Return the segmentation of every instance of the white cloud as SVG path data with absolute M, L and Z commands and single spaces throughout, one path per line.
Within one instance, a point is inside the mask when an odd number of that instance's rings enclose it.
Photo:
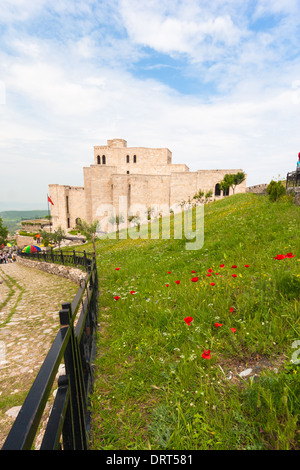
M 299 48 L 296 33 L 299 23 L 294 14 L 295 2 L 287 2 L 285 8 L 260 0 L 251 18 L 246 16 L 250 3 L 233 0 L 196 1 L 112 0 L 101 4 L 95 0 L 74 2 L 67 0 L 54 3 L 16 0 L 3 2 L 3 13 L 8 25 L 0 50 L 0 68 L 5 100 L 0 106 L 0 150 L 2 171 L 14 177 L 1 180 L 0 201 L 11 200 L 43 201 L 50 183 L 83 185 L 82 167 L 93 162 L 93 147 L 115 137 L 126 138 L 129 146 L 168 147 L 173 153 L 174 163 L 186 163 L 192 171 L 203 168 L 243 168 L 248 174 L 248 184 L 263 183 L 294 168 L 299 147 L 299 85 L 300 81 Z M 150 57 L 144 69 L 150 72 L 181 72 L 187 62 L 189 68 L 181 77 L 189 74 L 201 83 L 215 84 L 219 93 L 206 96 L 180 92 L 158 78 L 141 79 L 133 74 L 133 65 L 138 66 L 138 59 Z M 286 15 L 283 21 L 266 30 L 255 31 L 248 26 L 254 18 L 263 18 L 266 12 Z M 51 23 L 51 34 L 33 34 L 29 25 L 41 15 L 41 24 L 53 15 L 59 23 Z M 162 57 L 152 62 L 148 48 L 175 57 L 174 65 L 163 62 Z
M 122 0 L 120 12 L 129 37 L 135 42 L 144 46 L 150 47 L 160 52 L 172 54 L 177 53 L 188 54 L 192 60 L 197 61 L 208 60 L 214 60 L 216 54 L 220 48 L 237 45 L 244 33 L 233 22 L 231 18 L 228 14 L 214 16 L 213 14 L 208 14 L 204 15 L 196 2 L 189 2 L 189 8 L 181 2 L 173 2 L 177 8 L 172 8 L 169 15 L 167 10 L 165 2 L 147 2 L 138 0 Z M 205 43 L 206 48 L 199 49 Z M 214 47 L 217 43 L 219 47 Z

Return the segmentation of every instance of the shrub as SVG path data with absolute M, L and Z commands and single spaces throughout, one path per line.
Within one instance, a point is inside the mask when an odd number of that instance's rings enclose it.
M 274 202 L 280 199 L 286 194 L 286 190 L 284 186 L 282 181 L 277 181 L 272 180 L 269 184 L 266 191 L 271 201 Z

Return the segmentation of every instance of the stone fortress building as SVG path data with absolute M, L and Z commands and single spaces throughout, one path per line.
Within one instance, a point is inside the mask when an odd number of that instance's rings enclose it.
M 76 222 L 80 219 L 90 222 L 101 219 L 98 207 L 106 205 L 112 205 L 118 215 L 119 211 L 120 196 L 125 200 L 128 208 L 136 204 L 141 204 L 148 208 L 152 205 L 166 205 L 170 208 L 193 197 L 200 189 L 205 192 L 212 190 L 212 199 L 220 199 L 227 195 L 220 191 L 219 185 L 225 174 L 241 172 L 241 169 L 233 169 L 199 170 L 192 173 L 185 164 L 172 164 L 172 152 L 166 148 L 127 147 L 127 142 L 122 139 L 107 140 L 107 146 L 94 146 L 94 164 L 83 168 L 84 178 L 84 187 L 53 184 L 49 184 L 49 195 L 53 203 L 51 210 L 52 221 L 54 230 L 60 226 L 66 230 L 76 228 Z M 246 180 L 235 188 L 235 193 L 246 192 Z M 107 231 L 107 227 L 101 227 L 102 230 Z

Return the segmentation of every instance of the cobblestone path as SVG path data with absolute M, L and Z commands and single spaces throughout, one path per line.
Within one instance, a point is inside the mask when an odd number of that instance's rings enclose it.
M 21 265 L 17 262 L 0 265 L 0 449 L 15 419 L 15 413 L 22 404 L 43 362 L 59 328 L 59 312 L 62 302 L 71 301 L 78 289 L 78 285 L 64 278 Z

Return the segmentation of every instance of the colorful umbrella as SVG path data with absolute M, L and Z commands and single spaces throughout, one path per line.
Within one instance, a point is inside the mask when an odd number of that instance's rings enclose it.
M 23 248 L 22 252 L 31 253 L 38 252 L 36 251 L 41 251 L 41 248 L 35 245 L 29 245 L 24 248 Z
M 12 244 L 8 243 L 5 245 L 8 247 L 12 247 Z

